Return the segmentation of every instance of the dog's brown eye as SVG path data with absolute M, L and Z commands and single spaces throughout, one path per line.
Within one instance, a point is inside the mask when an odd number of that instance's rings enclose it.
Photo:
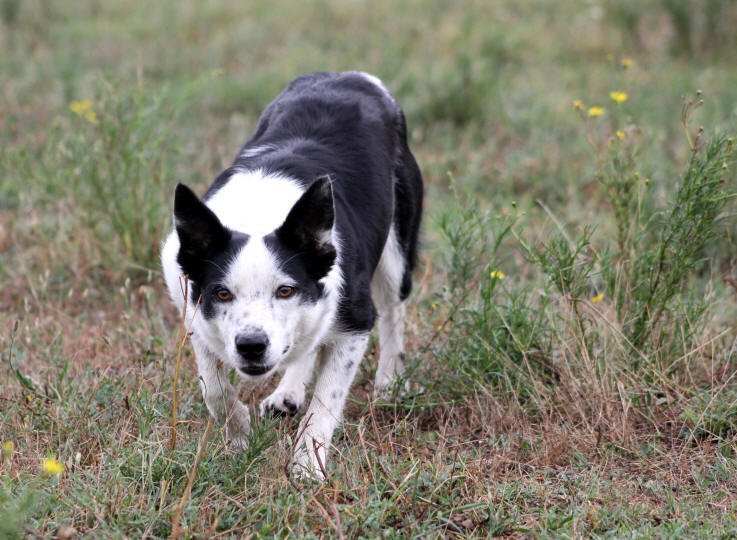
M 280 286 L 277 290 L 277 296 L 280 298 L 286 298 L 292 295 L 294 291 L 294 287 L 288 286 Z
M 221 288 L 216 291 L 216 295 L 219 300 L 224 302 L 232 299 L 232 295 L 230 291 L 225 288 Z

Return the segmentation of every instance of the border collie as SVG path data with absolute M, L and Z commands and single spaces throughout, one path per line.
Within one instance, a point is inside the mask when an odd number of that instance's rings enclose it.
M 246 444 L 250 414 L 228 379 L 231 368 L 249 382 L 262 382 L 276 372 L 284 374 L 276 389 L 260 405 L 261 414 L 295 414 L 303 405 L 316 361 L 320 365 L 312 399 L 299 428 L 293 467 L 296 472 L 322 478 L 333 432 L 339 423 L 347 395 L 377 318 L 381 352 L 373 392 L 382 393 L 402 371 L 405 304 L 411 289 L 411 273 L 416 264 L 423 193 L 422 175 L 408 146 L 404 113 L 379 79 L 363 72 L 305 74 L 293 81 L 264 111 L 255 130 L 230 167 L 220 174 L 201 199 L 182 183 L 176 186 L 174 202 L 174 229 L 164 243 L 161 258 L 170 296 L 181 313 L 185 307 L 206 406 L 213 417 L 224 420 L 228 438 L 239 447 Z M 183 276 L 188 277 L 188 298 L 184 298 Z

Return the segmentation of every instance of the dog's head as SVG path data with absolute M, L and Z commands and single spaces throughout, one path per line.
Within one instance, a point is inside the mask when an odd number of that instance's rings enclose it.
M 336 251 L 333 240 L 334 209 L 332 188 L 328 178 L 321 178 L 314 182 L 292 207 L 282 225 L 265 236 L 253 236 L 226 228 L 211 209 L 207 206 L 186 186 L 178 184 L 175 194 L 175 226 L 180 244 L 177 261 L 190 281 L 190 299 L 193 304 L 199 303 L 194 329 L 213 351 L 246 376 L 258 377 L 269 373 L 285 359 L 296 346 L 302 345 L 312 337 L 325 316 L 326 279 L 336 261 Z

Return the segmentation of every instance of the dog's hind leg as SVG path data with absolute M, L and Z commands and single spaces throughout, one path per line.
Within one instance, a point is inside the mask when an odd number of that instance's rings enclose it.
M 287 367 L 283 376 L 276 389 L 260 403 L 260 415 L 270 414 L 274 415 L 283 414 L 295 415 L 304 403 L 306 388 L 310 381 L 315 362 L 316 354 L 314 350 Z
M 404 336 L 404 322 L 406 307 L 406 301 L 401 298 L 400 292 L 405 274 L 405 260 L 398 243 L 394 227 L 391 228 L 382 255 L 371 284 L 372 296 L 378 308 L 378 327 L 380 350 L 379 360 L 374 383 L 374 394 L 378 395 L 384 392 L 398 376 L 402 374 L 404 370 L 403 354 Z
M 398 109 L 397 118 L 397 135 L 401 147 L 397 156 L 394 191 L 394 222 L 391 228 L 371 285 L 372 295 L 379 311 L 378 325 L 380 346 L 380 355 L 375 380 L 374 395 L 381 395 L 404 370 L 404 321 L 406 310 L 406 301 L 412 289 L 412 272 L 417 264 L 419 231 L 422 209 L 423 186 L 421 172 L 407 145 L 406 125 L 403 113 Z
M 224 422 L 226 433 L 226 438 L 236 447 L 244 449 L 247 445 L 247 438 L 250 428 L 250 416 L 248 407 L 239 400 L 237 390 L 229 383 L 228 372 L 223 366 L 220 360 L 199 341 L 194 334 L 192 341 L 197 363 L 203 397 L 209 412 L 215 419 Z
M 394 381 L 404 373 L 404 354 L 403 350 L 404 340 L 404 320 L 406 308 L 405 302 L 401 301 L 389 306 L 380 312 L 378 324 L 380 347 L 380 352 L 374 385 L 374 395 L 381 395 Z

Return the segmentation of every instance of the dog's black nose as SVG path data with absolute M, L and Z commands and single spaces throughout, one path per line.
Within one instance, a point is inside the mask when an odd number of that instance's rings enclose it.
M 263 357 L 269 343 L 268 336 L 263 332 L 255 332 L 257 333 L 245 334 L 240 334 L 236 336 L 235 341 L 236 349 L 243 359 L 250 361 L 260 361 Z

